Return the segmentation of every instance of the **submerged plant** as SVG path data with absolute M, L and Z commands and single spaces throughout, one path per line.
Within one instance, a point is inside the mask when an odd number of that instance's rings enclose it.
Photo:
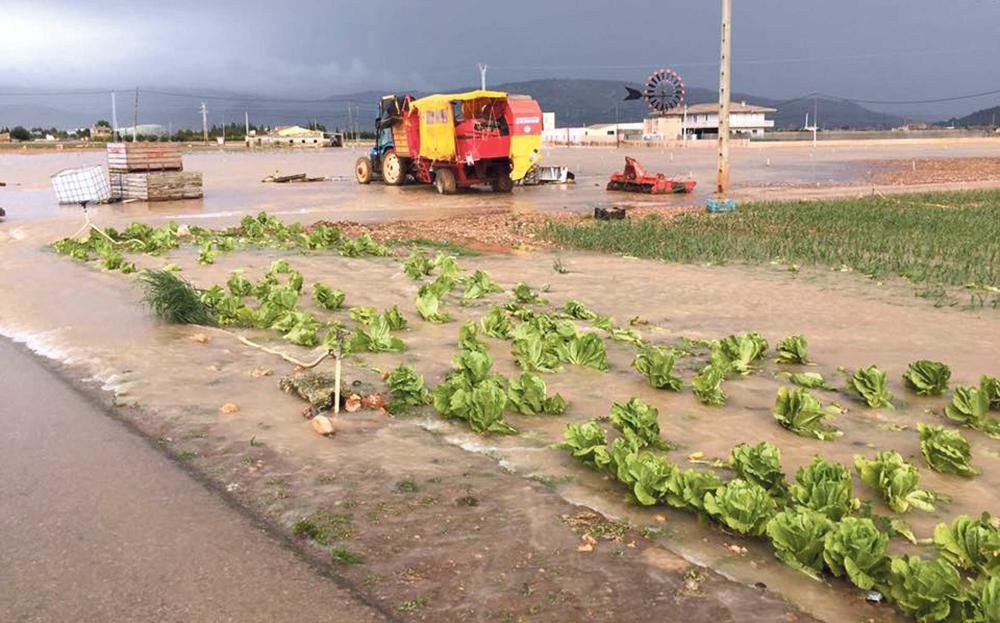
M 692 380 L 692 388 L 695 395 L 702 404 L 713 406 L 720 406 L 725 404 L 727 399 L 726 395 L 722 389 L 722 383 L 725 376 L 725 370 L 715 365 L 709 365 L 703 369 L 700 373 L 694 376 Z
M 950 368 L 943 363 L 925 360 L 920 360 L 910 363 L 907 370 L 903 375 L 905 385 L 920 395 L 931 396 L 941 395 L 947 389 L 951 374 Z
M 313 297 L 316 303 L 322 308 L 333 311 L 339 309 L 343 306 L 345 298 L 345 293 L 340 290 L 332 288 L 322 283 L 317 282 L 313 284 Z
M 779 389 L 773 412 L 774 417 L 781 426 L 801 436 L 812 437 L 822 440 L 828 440 L 841 436 L 842 432 L 824 422 L 828 414 L 820 402 L 805 389 L 801 388 L 789 388 L 783 387 Z
M 525 283 L 521 282 L 514 287 L 513 291 L 515 302 L 523 305 L 526 304 L 542 304 L 546 302 Z
M 935 495 L 919 488 L 919 473 L 913 465 L 905 461 L 899 453 L 894 451 L 885 451 L 877 454 L 875 460 L 868 460 L 860 456 L 855 456 L 855 467 L 862 481 L 880 492 L 885 501 L 892 510 L 898 513 L 905 513 L 912 507 L 926 511 L 934 511 Z
M 487 312 L 480 320 L 480 327 L 485 335 L 499 339 L 510 339 L 512 336 L 512 326 L 510 320 L 503 309 L 499 307 L 491 307 Z
M 573 318 L 581 320 L 594 320 L 597 316 L 597 314 L 585 307 L 583 303 L 575 300 L 570 300 L 564 305 L 563 310 L 564 313 Z
M 887 388 L 887 374 L 874 365 L 864 368 L 859 368 L 848 381 L 849 387 L 857 394 L 872 408 L 892 407 L 892 397 Z
M 659 389 L 667 389 L 679 392 L 683 385 L 682 378 L 673 372 L 676 359 L 674 351 L 651 346 L 642 349 L 637 355 L 632 364 L 635 369 L 645 377 L 650 386 Z
M 590 333 L 582 335 L 575 335 L 557 345 L 556 352 L 559 360 L 571 364 L 603 371 L 608 368 L 604 341 L 597 334 Z
M 786 372 L 778 375 L 787 379 L 795 385 L 809 389 L 820 389 L 834 391 L 836 388 L 827 382 L 823 376 L 819 373 L 813 372 L 791 373 Z
M 565 399 L 560 395 L 548 396 L 544 380 L 539 376 L 535 374 L 524 372 L 519 377 L 508 382 L 508 398 L 511 405 L 520 413 L 524 415 L 560 415 L 565 412 L 567 405 Z
M 807 341 L 805 337 L 801 335 L 787 336 L 779 342 L 776 348 L 779 356 L 777 360 L 781 363 L 802 364 L 809 363 L 807 352 Z
M 752 371 L 751 364 L 762 358 L 768 347 L 768 342 L 758 333 L 752 332 L 747 334 L 732 335 L 718 341 L 713 347 L 712 362 L 727 371 L 732 371 L 742 375 L 749 375 Z
M 491 279 L 487 273 L 481 270 L 476 270 L 473 275 L 464 280 L 465 290 L 462 296 L 463 301 L 468 301 L 482 298 L 491 293 L 496 293 L 504 291 L 498 284 Z
M 928 466 L 939 472 L 953 473 L 965 477 L 972 477 L 979 473 L 971 465 L 971 450 L 968 442 L 959 432 L 938 426 L 929 426 L 919 423 L 918 428 L 920 441 L 921 453 Z
M 414 252 L 410 256 L 404 263 L 403 269 L 405 274 L 414 280 L 418 280 L 425 276 L 430 275 L 434 268 L 432 261 L 425 254 Z
M 439 297 L 431 292 L 427 292 L 418 296 L 416 300 L 416 307 L 419 315 L 426 321 L 434 323 L 443 323 L 451 320 L 451 316 L 445 313 L 440 310 L 441 302 Z
M 602 455 L 607 456 L 607 437 L 605 429 L 594 419 L 580 424 L 568 424 L 564 433 L 564 439 L 557 447 L 568 449 L 574 457 L 585 463 L 595 466 L 597 457 Z

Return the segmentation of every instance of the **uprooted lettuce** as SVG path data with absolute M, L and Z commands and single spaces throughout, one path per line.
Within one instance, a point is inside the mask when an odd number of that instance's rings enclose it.
M 848 380 L 848 386 L 857 394 L 872 408 L 892 407 L 893 398 L 887 387 L 887 374 L 874 365 L 858 369 Z
M 932 540 L 942 556 L 955 566 L 968 571 L 1000 576 L 1000 529 L 988 512 L 983 514 L 977 520 L 965 515 L 957 516 L 950 525 L 943 523 L 936 526 Z
M 426 321 L 434 323 L 441 323 L 448 322 L 452 319 L 450 315 L 441 311 L 441 304 L 440 297 L 432 292 L 426 292 L 417 296 L 415 305 L 419 315 Z
M 964 621 L 968 597 L 967 593 L 963 590 L 961 575 L 950 563 L 941 558 L 926 560 L 918 556 L 910 556 L 906 558 L 892 558 L 890 563 L 889 584 L 889 596 L 903 612 L 911 616 L 921 623 L 953 622 L 958 623 Z
M 830 462 L 816 455 L 811 463 L 799 469 L 796 473 L 795 482 L 789 488 L 789 497 L 791 502 L 798 506 L 819 512 L 834 521 L 838 521 L 860 508 L 860 501 L 853 496 L 851 475 L 846 467 L 838 463 Z
M 706 492 L 704 500 L 704 508 L 707 513 L 715 517 L 728 527 L 741 534 L 760 536 L 765 532 L 767 524 L 774 515 L 777 507 L 775 501 L 764 488 L 754 483 L 737 478 L 714 491 Z
M 755 445 L 743 443 L 733 447 L 730 452 L 729 467 L 742 479 L 760 486 L 771 494 L 782 496 L 786 490 L 786 485 L 782 468 L 780 450 L 775 446 L 767 442 L 761 442 Z
M 947 389 L 951 374 L 950 368 L 944 363 L 926 360 L 919 360 L 910 363 L 907 370 L 902 377 L 906 386 L 918 394 L 926 396 L 939 396 Z
M 679 391 L 683 385 L 681 377 L 674 373 L 674 367 L 676 360 L 676 354 L 671 350 L 651 346 L 642 349 L 637 355 L 632 364 L 635 369 L 645 377 L 650 386 L 659 389 L 668 389 L 674 391 Z
M 658 420 L 658 409 L 637 398 L 632 398 L 626 403 L 613 403 L 610 413 L 610 419 L 615 428 L 620 431 L 628 442 L 636 448 L 651 447 L 663 450 L 671 449 L 670 444 L 660 436 L 660 430 Z
M 852 584 L 864 590 L 870 590 L 876 587 L 881 578 L 885 576 L 888 566 L 887 550 L 889 538 L 887 534 L 879 530 L 870 518 L 845 517 L 834 525 L 824 538 L 823 557 L 827 567 L 837 577 L 846 576 Z
M 834 525 L 825 515 L 808 509 L 800 508 L 785 510 L 776 514 L 767 524 L 766 531 L 777 557 L 790 566 L 816 579 L 824 566 L 823 551 L 824 539 Z
M 828 383 L 820 373 L 812 372 L 791 373 L 785 372 L 778 375 L 785 378 L 797 386 L 809 389 L 820 389 L 833 391 L 837 388 Z
M 928 466 L 936 471 L 956 474 L 965 477 L 972 477 L 980 473 L 971 466 L 971 451 L 969 443 L 959 432 L 939 426 L 930 426 L 919 423 L 918 428 L 920 441 L 921 453 Z
M 806 338 L 801 335 L 793 335 L 785 338 L 780 341 L 776 348 L 778 355 L 778 362 L 782 363 L 799 364 L 805 364 L 809 363 L 807 348 L 808 344 Z
M 789 388 L 783 387 L 779 389 L 773 412 L 773 416 L 781 426 L 799 435 L 824 440 L 834 439 L 843 433 L 837 429 L 825 423 L 825 419 L 829 415 L 820 402 L 804 388 Z
M 873 461 L 860 456 L 854 456 L 855 467 L 862 481 L 880 492 L 884 500 L 892 510 L 898 513 L 906 513 L 911 507 L 926 511 L 934 511 L 935 494 L 919 488 L 919 473 L 913 465 L 905 461 L 899 453 L 894 451 L 885 451 L 877 454 Z
M 565 412 L 567 404 L 564 398 L 558 394 L 551 396 L 547 395 L 547 390 L 544 380 L 539 376 L 535 374 L 524 372 L 519 377 L 509 380 L 507 389 L 509 402 L 518 412 L 524 415 L 560 415 Z
M 411 364 L 403 364 L 391 372 L 386 379 L 390 391 L 391 403 L 394 412 L 401 410 L 397 407 L 419 407 L 431 403 L 431 396 L 425 385 L 423 376 L 418 373 Z
M 497 283 L 493 281 L 487 273 L 481 270 L 476 270 L 472 275 L 462 281 L 465 288 L 462 298 L 465 301 L 476 300 L 484 297 L 491 293 L 496 293 L 504 291 Z

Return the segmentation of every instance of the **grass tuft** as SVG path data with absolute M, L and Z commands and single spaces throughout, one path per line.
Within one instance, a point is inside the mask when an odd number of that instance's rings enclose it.
M 147 270 L 142 273 L 140 279 L 144 292 L 144 299 L 157 317 L 164 321 L 176 324 L 190 324 L 212 326 L 216 325 L 216 318 L 210 306 L 203 302 L 197 289 L 187 281 L 170 271 L 160 270 Z

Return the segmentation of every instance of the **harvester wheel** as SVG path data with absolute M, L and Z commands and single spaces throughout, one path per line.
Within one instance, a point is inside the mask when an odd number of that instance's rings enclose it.
M 372 164 L 370 158 L 366 156 L 358 158 L 355 165 L 355 171 L 356 179 L 359 184 L 369 184 L 372 180 Z
M 455 175 L 452 170 L 445 168 L 435 170 L 435 187 L 439 193 L 445 195 L 454 194 L 457 189 L 457 185 Z
M 385 153 L 382 159 L 382 177 L 386 184 L 391 185 L 401 185 L 405 182 L 406 176 L 406 167 L 403 159 L 397 155 L 393 149 Z
M 514 187 L 514 182 L 510 177 L 509 173 L 505 172 L 501 172 L 492 182 L 492 188 L 494 192 L 503 193 L 511 193 Z

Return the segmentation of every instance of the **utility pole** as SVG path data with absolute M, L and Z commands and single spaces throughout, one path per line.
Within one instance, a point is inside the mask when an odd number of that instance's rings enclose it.
M 682 123 L 682 147 L 686 148 L 687 136 L 688 105 L 685 103 L 684 107 Z
M 481 75 L 481 90 L 486 90 L 486 76 L 488 65 L 484 63 L 479 63 L 478 68 Z
M 134 115 L 133 124 L 132 141 L 134 144 L 137 140 L 138 111 L 139 103 L 139 91 L 137 86 L 135 90 L 134 107 Z
M 203 126 L 203 141 L 206 145 L 208 142 L 208 135 L 207 114 L 207 110 L 206 106 L 203 101 L 201 104 L 201 110 Z
M 116 94 L 114 90 L 111 93 L 112 117 L 112 124 L 113 130 L 112 137 L 112 141 L 119 141 L 119 135 L 117 115 L 116 102 Z
M 353 131 L 352 108 L 351 104 L 349 102 L 347 106 L 348 117 L 348 121 L 347 136 L 350 140 Z
M 616 121 L 615 126 L 616 144 L 616 148 L 620 148 L 619 120 L 619 108 L 617 102 L 615 105 L 615 115 Z
M 728 192 L 730 175 L 729 174 L 730 103 L 731 67 L 731 0 L 722 0 L 722 13 L 719 103 L 719 139 L 717 181 L 717 193 L 723 195 Z
M 245 111 L 245 139 L 246 137 L 249 141 L 250 129 L 248 111 Z

